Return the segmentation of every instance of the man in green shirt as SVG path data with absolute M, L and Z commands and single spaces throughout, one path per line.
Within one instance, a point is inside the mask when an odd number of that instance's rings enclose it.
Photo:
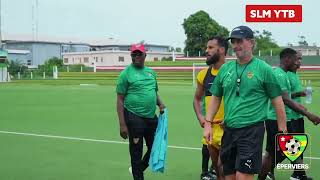
M 302 105 L 302 101 L 301 97 L 307 96 L 306 95 L 302 86 L 300 78 L 297 72 L 297 69 L 299 69 L 301 65 L 302 57 L 302 56 L 301 52 L 297 52 L 297 56 L 298 60 L 297 68 L 294 72 L 287 72 L 288 77 L 291 85 L 291 92 L 292 90 L 291 96 L 292 100 Z M 292 131 L 295 133 L 305 133 L 304 120 L 302 115 L 294 111 L 292 111 L 292 122 L 291 120 Z M 312 178 L 307 176 L 305 170 L 300 170 L 296 169 L 291 176 L 292 178 L 299 179 L 303 179 L 312 180 Z M 302 164 L 303 164 L 303 154 L 293 163 Z
M 143 180 L 144 178 L 143 172 L 148 166 L 151 151 L 158 122 L 158 119 L 155 113 L 157 104 L 162 113 L 165 107 L 157 93 L 158 89 L 156 78 L 157 76 L 155 72 L 150 68 L 144 66 L 146 54 L 145 48 L 143 44 L 136 44 L 131 46 L 131 51 L 132 63 L 121 72 L 119 76 L 116 89 L 117 95 L 117 110 L 120 128 L 120 136 L 126 140 L 129 135 L 129 148 L 131 160 L 132 173 L 134 180 Z M 145 139 L 147 147 L 147 151 L 143 157 L 143 138 Z
M 272 99 L 272 104 L 277 108 L 278 131 L 286 131 L 287 127 L 285 121 L 286 117 L 283 102 L 281 98 L 281 90 L 270 66 L 260 59 L 253 57 L 253 51 L 255 43 L 253 32 L 249 27 L 244 26 L 240 26 L 233 29 L 230 36 L 232 48 L 237 56 L 237 60 L 225 63 L 221 68 L 210 89 L 212 95 L 206 117 L 206 122 L 204 128 L 204 137 L 210 142 L 213 133 L 212 130 L 212 118 L 216 113 L 221 102 L 222 96 L 224 97 L 224 108 L 225 112 L 224 121 L 225 128 L 221 147 L 220 156 L 223 166 L 224 175 L 226 179 L 253 180 L 255 174 L 259 173 L 261 169 L 262 157 L 262 147 L 264 135 L 264 122 L 267 118 L 267 108 L 269 99 Z
M 226 55 L 228 50 L 228 43 L 226 39 L 222 37 L 216 36 L 209 39 L 207 43 L 207 47 L 206 51 L 207 57 L 206 63 L 209 67 L 202 70 L 198 73 L 197 78 L 197 87 L 195 92 L 193 106 L 198 120 L 201 127 L 203 128 L 205 121 L 205 114 L 208 107 L 208 103 L 212 95 L 210 89 L 215 78 L 218 73 L 220 67 L 224 64 Z M 208 171 L 208 167 L 209 157 L 211 157 L 213 167 L 216 173 L 217 179 L 223 179 L 222 166 L 219 159 L 219 153 L 221 145 L 221 141 L 223 134 L 223 128 L 221 124 L 223 122 L 224 114 L 224 107 L 222 103 L 216 115 L 213 119 L 214 122 L 213 129 L 216 132 L 211 144 L 208 144 L 204 138 L 202 141 L 203 145 L 202 150 L 202 172 L 199 179 L 204 180 L 210 179 L 215 176 L 213 176 L 213 172 Z
M 290 48 L 284 48 L 280 53 L 280 66 L 273 71 L 275 75 L 281 88 L 281 94 L 284 104 L 286 105 L 285 108 L 287 119 L 287 124 L 289 132 L 292 133 L 295 131 L 292 128 L 291 119 L 293 118 L 292 110 L 300 114 L 307 116 L 314 124 L 318 124 L 320 121 L 319 117 L 307 111 L 303 105 L 297 103 L 291 99 L 291 89 L 292 89 L 287 73 L 289 71 L 293 72 L 297 69 L 299 65 L 297 53 L 296 51 Z M 276 121 L 276 111 L 273 106 L 269 106 L 268 119 L 265 123 L 267 134 L 266 152 L 263 161 L 262 170 L 259 175 L 259 179 L 265 179 L 268 172 L 273 171 L 274 167 L 285 159 L 287 159 L 280 149 L 276 147 L 275 137 L 278 132 L 278 127 Z

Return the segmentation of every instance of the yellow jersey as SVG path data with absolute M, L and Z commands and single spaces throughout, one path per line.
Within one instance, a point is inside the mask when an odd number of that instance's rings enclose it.
M 209 91 L 210 88 L 213 83 L 213 79 L 215 78 L 219 71 L 218 69 L 211 68 L 211 74 L 207 75 L 209 68 L 205 68 L 198 73 L 197 78 L 198 83 L 204 86 L 205 92 L 205 102 L 204 100 L 205 106 L 205 112 L 209 111 L 208 110 L 209 103 L 211 98 L 211 94 Z M 215 123 L 219 123 L 223 121 L 224 117 L 224 107 L 223 98 L 222 100 L 218 111 L 213 119 L 214 124 Z M 211 75 L 211 79 L 209 78 L 211 81 L 206 80 L 206 77 L 210 77 Z M 208 82 L 205 82 L 206 81 Z M 206 88 L 207 87 L 209 88 Z

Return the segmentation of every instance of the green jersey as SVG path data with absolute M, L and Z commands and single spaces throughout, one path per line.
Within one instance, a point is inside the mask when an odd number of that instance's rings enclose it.
M 274 73 L 276 77 L 281 88 L 282 93 L 283 92 L 287 92 L 289 97 L 291 97 L 291 87 L 289 79 L 287 74 L 282 68 L 278 67 L 274 69 Z M 272 103 L 270 101 L 269 106 L 268 119 L 273 120 L 277 120 L 276 115 L 274 107 L 270 104 Z M 292 118 L 292 111 L 289 107 L 285 106 L 285 110 L 287 118 L 287 121 L 290 121 Z
M 294 93 L 301 92 L 303 91 L 303 87 L 301 83 L 301 81 L 298 74 L 296 73 L 291 72 L 287 72 L 288 77 L 291 85 L 291 92 Z M 303 117 L 304 116 L 300 114 L 293 111 L 292 110 L 292 115 L 291 115 L 293 120 L 295 120 Z M 302 104 L 302 100 L 301 97 L 294 97 L 296 98 L 291 98 L 295 101 L 300 104 Z
M 157 99 L 157 94 L 158 88 L 156 79 L 157 75 L 152 69 L 148 67 L 144 67 L 141 69 L 136 68 L 131 64 L 122 71 L 119 76 L 117 84 L 116 93 L 125 95 L 124 102 L 124 107 L 129 111 L 141 117 L 148 118 L 154 118 L 155 114 Z
M 260 59 L 254 57 L 249 63 L 241 65 L 236 61 L 230 61 L 226 63 L 221 67 L 217 76 L 210 90 L 214 96 L 220 97 L 224 96 L 224 105 L 225 113 L 224 122 L 227 127 L 236 128 L 242 128 L 263 121 L 267 119 L 268 102 L 270 98 L 272 99 L 281 95 L 281 90 L 273 73 L 272 67 Z M 240 79 L 240 83 L 237 83 L 238 79 Z M 240 92 L 237 94 L 237 89 Z

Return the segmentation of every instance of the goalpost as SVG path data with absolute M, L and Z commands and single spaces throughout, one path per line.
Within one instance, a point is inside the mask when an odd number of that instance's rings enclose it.
M 192 79 L 192 83 L 193 87 L 196 87 L 197 83 L 197 74 L 203 69 L 207 68 L 209 66 L 205 63 L 193 63 L 192 68 L 192 74 L 193 78 Z
M 207 68 L 209 66 L 205 63 L 193 63 L 192 68 L 192 74 L 193 78 L 192 79 L 192 83 L 193 87 L 196 87 L 197 85 L 197 74 L 203 69 Z M 231 61 L 229 60 L 234 60 L 237 58 L 226 58 L 226 62 Z

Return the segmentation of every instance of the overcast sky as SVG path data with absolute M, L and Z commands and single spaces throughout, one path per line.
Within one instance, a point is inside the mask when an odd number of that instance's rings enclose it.
M 249 1 L 237 0 L 164 0 L 63 0 L 38 0 L 39 4 L 39 8 L 38 17 L 39 21 L 38 28 L 39 35 L 62 37 L 70 37 L 100 39 L 112 37 L 130 43 L 138 42 L 144 39 L 147 43 L 169 45 L 177 47 L 183 47 L 186 37 L 182 25 L 184 18 L 200 10 L 206 11 L 214 19 L 220 24 L 226 27 L 230 30 L 234 27 L 240 25 L 246 25 L 255 30 L 260 30 L 265 29 L 272 32 L 274 39 L 281 45 L 285 45 L 290 42 L 296 44 L 300 34 L 305 36 L 310 45 L 314 43 L 320 45 L 319 20 L 320 22 L 318 13 L 320 5 L 320 1 L 312 0 L 299 1 L 295 0 L 251 0 Z M 245 4 L 302 4 L 303 8 L 303 23 L 245 23 Z M 32 5 L 36 0 L 2 0 L 2 31 L 6 33 L 15 34 L 27 34 L 32 35 Z

